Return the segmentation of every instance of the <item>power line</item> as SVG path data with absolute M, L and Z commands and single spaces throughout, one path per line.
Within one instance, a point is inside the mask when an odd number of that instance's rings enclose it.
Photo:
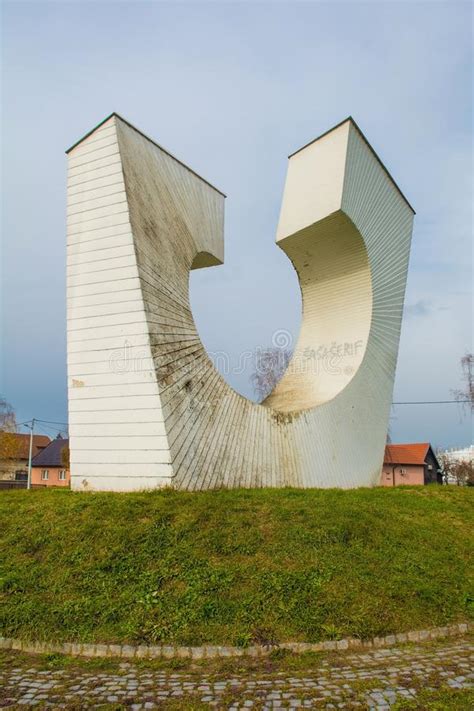
M 465 404 L 473 402 L 468 399 L 465 400 L 450 400 L 428 401 L 406 401 L 392 402 L 392 406 L 407 405 L 421 405 L 444 404 Z M 68 429 L 68 423 L 66 422 L 50 421 L 34 418 L 36 423 L 42 423 L 48 425 L 60 425 L 67 429 Z M 18 424 L 17 427 L 26 426 L 31 428 L 32 419 Z M 58 431 L 65 431 L 50 427 L 47 429 Z
M 51 432 L 49 432 L 41 425 L 37 423 L 36 422 L 37 428 L 37 429 L 49 438 L 51 437 Z
M 35 422 L 38 423 L 42 423 L 48 426 L 49 425 L 62 425 L 64 430 L 68 428 L 68 423 L 64 422 L 59 422 L 42 420 L 37 418 L 34 418 Z M 25 426 L 30 428 L 31 426 L 32 420 L 28 420 L 28 421 L 17 423 L 17 427 Z M 58 432 L 57 428 L 49 427 L 49 429 L 56 429 Z
M 59 429 L 51 426 L 49 425 L 44 425 L 43 423 L 39 423 L 35 420 L 40 430 L 49 437 L 51 437 L 53 432 L 53 435 L 62 434 L 66 434 L 67 436 L 67 429 L 63 428 Z
M 453 400 L 431 401 L 412 401 L 396 402 L 392 402 L 392 405 L 415 405 L 438 404 L 448 404 L 455 403 L 460 404 L 469 403 L 472 401 L 467 399 L 465 400 Z
M 43 428 L 44 428 L 57 431 L 62 431 L 68 429 L 68 427 L 66 424 L 62 427 L 58 427 L 57 425 L 48 424 L 43 421 L 35 419 L 35 422 L 39 422 Z
M 39 422 L 50 424 L 63 425 L 67 427 L 69 423 L 63 422 L 48 421 L 35 418 L 36 421 Z

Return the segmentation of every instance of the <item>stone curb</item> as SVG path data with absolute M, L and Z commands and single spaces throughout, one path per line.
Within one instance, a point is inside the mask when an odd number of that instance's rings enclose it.
M 446 626 L 384 636 L 362 641 L 356 638 L 350 638 L 312 643 L 289 642 L 265 646 L 252 646 L 245 648 L 226 646 L 205 646 L 197 647 L 132 645 L 35 642 L 0 637 L 0 649 L 9 649 L 32 653 L 58 653 L 73 656 L 123 658 L 129 659 L 134 658 L 176 658 L 205 659 L 229 657 L 251 656 L 255 657 L 267 655 L 276 649 L 287 649 L 295 653 L 348 650 L 367 648 L 381 648 L 409 642 L 421 642 L 464 634 L 474 629 L 474 623 L 459 623 Z

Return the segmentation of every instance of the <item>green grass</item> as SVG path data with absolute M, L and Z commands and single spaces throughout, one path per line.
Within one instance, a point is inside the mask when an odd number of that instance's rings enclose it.
M 422 690 L 415 700 L 396 702 L 392 707 L 392 711 L 467 711 L 474 708 L 474 690 L 470 689 L 450 689 L 449 686 L 434 690 Z
M 249 644 L 255 641 L 314 641 L 351 636 L 363 638 L 466 620 L 473 608 L 472 575 L 474 489 L 432 486 L 388 489 L 330 490 L 246 490 L 191 493 L 168 491 L 125 494 L 103 493 L 75 493 L 60 490 L 6 491 L 0 492 L 0 522 L 2 540 L 0 594 L 0 626 L 2 635 L 37 640 L 195 644 Z

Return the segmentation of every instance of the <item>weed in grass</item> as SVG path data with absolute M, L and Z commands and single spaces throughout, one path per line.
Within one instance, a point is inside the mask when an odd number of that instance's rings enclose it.
M 392 711 L 467 711 L 474 708 L 474 690 L 464 689 L 451 689 L 448 687 L 444 687 L 434 690 L 421 690 L 417 695 L 416 699 L 398 700 L 392 707 Z
M 472 555 L 473 551 L 474 490 L 462 487 L 405 487 L 392 489 L 324 490 L 226 490 L 197 493 L 162 491 L 122 494 L 105 492 L 89 493 L 44 490 L 0 492 L 2 535 L 0 595 L 0 626 L 5 636 L 62 641 L 198 645 L 203 644 L 270 644 L 283 641 L 315 641 L 352 636 L 364 638 L 462 621 L 473 615 Z

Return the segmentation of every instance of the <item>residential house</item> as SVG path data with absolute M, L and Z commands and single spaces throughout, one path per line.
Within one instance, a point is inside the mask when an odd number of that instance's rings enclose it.
M 28 474 L 28 466 L 30 442 L 30 433 L 22 434 L 6 432 L 1 431 L 0 434 L 1 443 L 0 452 L 0 481 L 26 481 Z M 51 441 L 48 436 L 40 435 L 33 435 L 32 452 L 32 457 L 37 456 Z
M 33 486 L 66 487 L 70 487 L 70 471 L 68 463 L 68 457 L 69 439 L 64 439 L 59 435 L 53 440 L 33 459 L 31 481 Z
M 411 443 L 409 444 L 390 444 L 386 445 L 380 484 L 384 486 L 413 485 L 421 485 L 433 483 L 442 483 L 442 475 L 440 465 L 432 448 L 429 443 Z

